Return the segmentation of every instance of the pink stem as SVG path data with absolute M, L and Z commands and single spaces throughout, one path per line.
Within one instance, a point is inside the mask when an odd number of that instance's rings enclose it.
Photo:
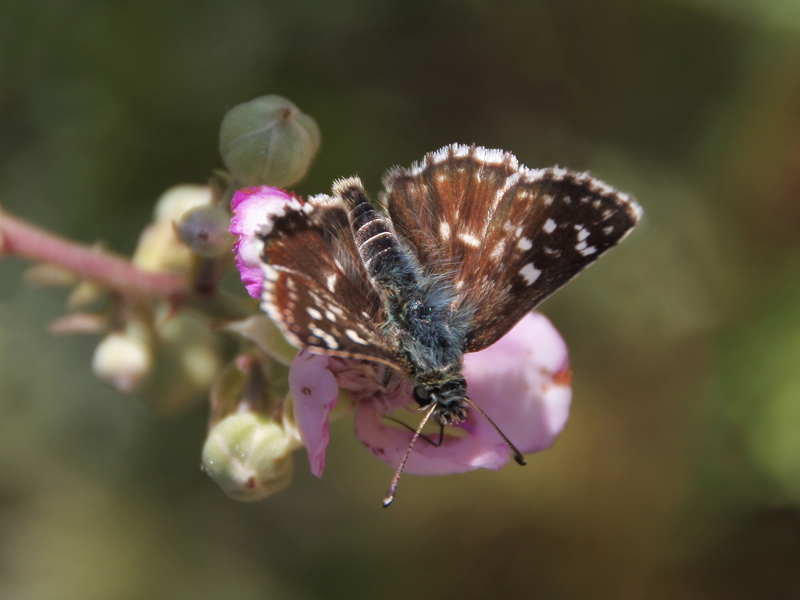
M 0 256 L 5 254 L 21 256 L 31 260 L 52 263 L 124 294 L 138 296 L 167 298 L 176 301 L 186 293 L 187 282 L 184 276 L 167 272 L 148 272 L 135 267 L 129 260 L 119 255 L 74 242 L 40 228 L 0 210 Z

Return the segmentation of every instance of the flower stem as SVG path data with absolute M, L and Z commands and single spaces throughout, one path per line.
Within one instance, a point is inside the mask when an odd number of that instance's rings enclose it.
M 45 230 L 0 210 L 0 255 L 16 255 L 35 261 L 51 263 L 126 295 L 163 298 L 178 301 L 186 294 L 187 281 L 183 275 L 167 272 L 149 272 L 137 268 L 125 257 L 94 247 L 72 241 Z

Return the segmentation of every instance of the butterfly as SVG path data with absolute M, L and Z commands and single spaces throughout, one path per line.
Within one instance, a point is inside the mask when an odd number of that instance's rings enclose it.
M 413 397 L 426 412 L 394 477 L 383 506 L 391 504 L 402 469 L 425 423 L 431 418 L 443 426 L 462 422 L 471 408 L 490 418 L 469 399 L 462 370 L 463 354 L 485 349 L 503 336 L 527 313 L 628 235 L 643 213 L 637 201 L 586 174 L 558 168 L 530 169 L 520 164 L 513 154 L 500 150 L 454 144 L 428 154 L 409 168 L 394 167 L 385 174 L 378 209 L 373 206 L 357 176 L 334 182 L 331 194 L 312 196 L 304 203 L 294 199 L 271 217 L 260 233 L 265 279 L 261 305 L 290 342 L 313 352 L 380 363 L 414 381 Z M 498 428 L 519 464 L 526 464 L 522 455 Z

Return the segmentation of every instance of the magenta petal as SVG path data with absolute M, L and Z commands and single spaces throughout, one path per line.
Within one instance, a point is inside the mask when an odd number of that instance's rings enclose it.
M 480 352 L 466 355 L 464 370 L 470 398 L 488 414 L 524 454 L 545 449 L 551 445 L 567 421 L 571 396 L 570 379 L 566 344 L 547 318 L 538 313 L 531 313 L 521 320 L 506 336 L 489 348 Z M 478 468 L 499 469 L 509 461 L 511 453 L 497 432 L 480 414 L 472 409 L 466 423 L 461 426 L 464 436 L 446 436 L 442 447 L 435 447 L 423 440 L 418 441 L 406 467 L 408 473 L 435 475 L 463 472 Z M 359 405 L 356 414 L 356 431 L 359 438 L 379 459 L 393 466 L 398 466 L 413 434 L 409 431 L 384 423 L 377 404 L 367 401 Z
M 338 387 L 335 377 L 328 369 L 328 356 L 311 354 L 305 346 L 296 356 L 289 370 L 289 384 L 293 400 L 295 422 L 299 430 L 301 439 L 308 452 L 311 472 L 320 478 L 324 470 L 326 449 L 330 439 L 329 420 L 329 413 L 336 406 L 338 398 Z
M 260 298 L 263 285 L 263 272 L 260 258 L 262 244 L 257 235 L 273 216 L 284 213 L 286 202 L 298 201 L 294 196 L 278 188 L 265 186 L 238 189 L 231 201 L 233 216 L 229 231 L 238 237 L 234 247 L 236 263 L 248 292 L 253 297 Z

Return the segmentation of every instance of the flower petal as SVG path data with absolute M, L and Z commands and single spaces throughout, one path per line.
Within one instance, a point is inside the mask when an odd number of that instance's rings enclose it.
M 406 473 L 425 475 L 441 475 L 466 472 L 482 467 L 497 470 L 509 461 L 509 452 L 503 442 L 487 444 L 485 439 L 472 435 L 461 437 L 445 435 L 441 446 L 436 446 L 422 438 L 418 440 L 405 468 Z M 371 403 L 361 402 L 356 409 L 355 422 L 356 434 L 363 444 L 380 460 L 396 468 L 402 459 L 413 435 L 412 431 L 388 425 L 384 421 L 382 416 Z M 438 442 L 438 433 L 432 441 Z M 468 419 L 474 418 L 471 414 Z
M 522 453 L 532 453 L 549 447 L 563 428 L 569 413 L 571 394 L 567 349 L 563 339 L 547 318 L 538 313 L 531 313 L 521 320 L 506 336 L 486 350 L 465 356 L 464 373 L 468 383 L 469 397 L 489 415 Z M 418 441 L 406 467 L 408 473 L 435 475 L 464 472 L 480 468 L 498 470 L 507 463 L 512 454 L 503 440 L 486 419 L 472 409 L 466 422 L 458 426 L 465 435 L 458 436 L 446 435 L 440 448 L 422 440 Z M 357 408 L 355 424 L 358 437 L 379 459 L 397 467 L 414 433 L 385 424 L 381 406 L 373 402 L 362 402 Z
M 256 298 L 260 298 L 262 290 L 264 277 L 260 257 L 263 245 L 257 235 L 273 216 L 283 213 L 285 204 L 297 198 L 282 189 L 266 186 L 239 189 L 234 195 L 231 202 L 233 216 L 229 231 L 238 237 L 234 247 L 237 267 L 249 294 Z
M 330 439 L 329 420 L 329 413 L 336 406 L 338 398 L 338 388 L 335 378 L 328 368 L 328 356 L 311 354 L 307 348 L 303 348 L 297 355 L 289 370 L 289 384 L 292 395 L 295 420 L 303 443 L 307 448 L 311 470 L 314 475 L 321 477 L 325 464 L 325 452 Z
M 572 392 L 567 347 L 562 337 L 548 319 L 540 313 L 533 312 L 528 314 L 505 336 L 494 345 L 481 352 L 465 355 L 464 370 L 468 382 L 470 398 L 487 413 L 524 455 L 550 448 L 565 425 L 568 418 Z M 482 418 L 478 427 L 486 434 L 492 427 Z

